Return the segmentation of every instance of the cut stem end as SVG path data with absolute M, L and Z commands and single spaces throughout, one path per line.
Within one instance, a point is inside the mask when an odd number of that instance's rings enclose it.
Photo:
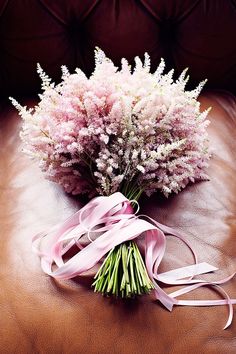
M 154 287 L 154 286 L 148 275 L 145 265 L 139 250 L 135 242 L 131 241 L 119 245 L 112 249 L 108 254 L 102 265 L 95 276 L 93 285 L 95 292 L 100 292 L 104 295 L 111 295 L 123 298 L 132 298 L 138 295 L 148 294 Z

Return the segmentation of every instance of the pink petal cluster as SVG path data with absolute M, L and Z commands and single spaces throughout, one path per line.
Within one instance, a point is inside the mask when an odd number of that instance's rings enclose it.
M 172 80 L 173 71 L 163 75 L 165 64 L 162 60 L 155 73 L 150 73 L 150 59 L 146 53 L 144 63 L 137 57 L 133 71 L 125 59 L 122 59 L 120 71 L 105 55 L 99 48 L 95 53 L 95 70 L 89 79 L 79 68 L 73 75 L 69 73 L 66 67 L 62 67 L 62 82 L 56 86 L 38 65 L 38 71 L 42 81 L 43 92 L 40 96 L 40 103 L 33 109 L 28 109 L 12 99 L 13 103 L 19 111 L 23 119 L 23 127 L 21 133 L 25 152 L 39 161 L 41 169 L 45 172 L 47 178 L 63 186 L 66 192 L 74 194 L 86 193 L 91 196 L 98 194 L 109 195 L 117 191 L 142 191 L 149 195 L 160 189 L 166 196 L 173 192 L 177 193 L 190 182 L 207 178 L 205 171 L 209 158 L 207 128 L 208 122 L 206 118 L 208 111 L 200 112 L 200 105 L 197 99 L 204 83 L 200 84 L 195 90 L 188 92 L 185 88 L 188 78 L 185 70 L 177 81 Z

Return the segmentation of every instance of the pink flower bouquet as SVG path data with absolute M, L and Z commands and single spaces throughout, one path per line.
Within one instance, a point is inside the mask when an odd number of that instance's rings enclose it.
M 14 102 L 24 120 L 21 136 L 24 142 L 24 151 L 38 160 L 47 178 L 63 186 L 66 192 L 74 194 L 86 193 L 90 196 L 99 195 L 109 195 L 120 190 L 129 198 L 135 198 L 143 192 L 149 195 L 158 190 L 162 191 L 167 196 L 172 192 L 178 192 L 190 182 L 207 178 L 204 171 L 209 157 L 206 127 L 209 122 L 205 120 L 208 110 L 200 114 L 200 105 L 197 99 L 203 84 L 193 91 L 186 91 L 185 86 L 188 80 L 185 70 L 176 82 L 172 81 L 173 71 L 163 76 L 165 65 L 163 59 L 154 74 L 150 73 L 150 59 L 146 53 L 144 66 L 140 59 L 136 58 L 136 66 L 133 71 L 126 60 L 122 59 L 122 67 L 120 72 L 101 50 L 95 52 L 96 64 L 95 71 L 89 79 L 81 70 L 76 68 L 76 74 L 69 74 L 66 68 L 62 66 L 62 82 L 56 87 L 38 65 L 38 71 L 43 82 L 42 87 L 44 91 L 40 97 L 41 101 L 36 108 L 27 110 Z
M 200 104 L 197 99 L 204 82 L 191 92 L 185 89 L 188 77 L 185 70 L 175 82 L 173 78 L 173 71 L 163 75 L 165 65 L 163 59 L 154 73 L 150 73 L 150 59 L 146 53 L 144 63 L 139 58 L 135 58 L 136 67 L 132 70 L 126 59 L 122 59 L 120 71 L 98 48 L 95 52 L 95 70 L 89 79 L 79 68 L 74 74 L 70 74 L 66 67 L 62 67 L 62 82 L 56 86 L 38 65 L 38 72 L 42 80 L 42 92 L 39 104 L 30 110 L 11 99 L 23 119 L 23 125 L 21 135 L 26 153 L 37 160 L 46 178 L 61 185 L 67 192 L 75 195 L 85 194 L 92 199 L 88 204 L 64 223 L 47 233 L 48 242 L 46 247 L 34 246 L 40 257 L 43 270 L 48 274 L 60 279 L 67 279 L 83 273 L 101 261 L 103 262 L 95 277 L 94 286 L 96 291 L 123 297 L 130 297 L 150 292 L 153 288 L 157 298 L 170 310 L 174 305 L 183 303 L 175 298 L 176 294 L 166 294 L 158 284 L 158 280 L 171 284 L 184 284 L 180 279 L 217 269 L 205 263 L 198 264 L 175 271 L 158 274 L 158 267 L 164 254 L 165 244 L 165 234 L 172 234 L 187 243 L 178 232 L 145 217 L 138 216 L 134 209 L 141 194 L 145 193 L 149 196 L 158 190 L 166 196 L 181 191 L 188 183 L 208 179 L 205 171 L 209 159 L 208 138 L 206 128 L 209 123 L 206 119 L 209 110 L 200 113 Z M 78 253 L 66 262 L 62 256 L 75 244 L 78 248 Z M 145 262 L 141 255 L 138 245 L 140 236 L 145 235 Z M 188 284 L 195 284 L 191 290 L 204 282 L 192 279 L 184 281 Z M 87 247 L 82 246 L 80 239 L 86 235 L 88 242 Z M 42 234 L 34 237 L 34 244 L 40 238 L 46 236 Z M 229 300 L 221 300 L 224 305 Z

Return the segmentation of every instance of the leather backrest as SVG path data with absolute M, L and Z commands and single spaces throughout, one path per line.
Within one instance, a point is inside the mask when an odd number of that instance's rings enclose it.
M 149 53 L 152 59 L 153 68 L 157 65 L 161 57 L 165 58 L 169 68 L 174 67 L 178 75 L 185 67 L 189 67 L 193 85 L 203 79 L 208 78 L 208 87 L 229 89 L 232 93 L 236 91 L 236 0 L 52 0 L 0 0 L 0 96 L 35 93 L 39 90 L 40 81 L 36 72 L 36 63 L 39 62 L 46 72 L 56 80 L 60 79 L 60 66 L 65 63 L 71 71 L 77 66 L 83 69 L 88 75 L 94 68 L 94 49 L 96 45 L 104 50 L 109 57 L 119 64 L 120 57 L 125 57 L 130 60 L 136 55 L 143 56 L 145 51 Z

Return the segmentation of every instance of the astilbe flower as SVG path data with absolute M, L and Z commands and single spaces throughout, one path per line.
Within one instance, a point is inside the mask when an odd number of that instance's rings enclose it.
M 62 83 L 54 85 L 38 64 L 38 72 L 42 80 L 42 92 L 39 104 L 32 109 L 28 109 L 12 99 L 13 103 L 19 111 L 24 121 L 21 134 L 25 152 L 39 161 L 41 169 L 45 172 L 47 178 L 63 186 L 66 192 L 74 194 L 86 193 L 90 196 L 97 194 L 109 195 L 119 190 L 131 197 L 137 197 L 144 191 L 148 196 L 159 189 L 167 196 L 173 192 L 177 193 L 190 182 L 207 178 L 205 171 L 209 157 L 206 127 L 209 123 L 206 119 L 208 110 L 200 113 L 200 105 L 197 98 L 203 86 L 204 81 L 195 90 L 189 91 L 185 89 L 188 78 L 185 70 L 175 82 L 173 78 L 173 71 L 163 75 L 165 64 L 163 59 L 155 72 L 150 74 L 150 59 L 146 53 L 144 63 L 137 57 L 133 71 L 125 59 L 122 59 L 120 71 L 105 55 L 99 48 L 95 53 L 95 70 L 89 78 L 78 68 L 73 75 L 69 73 L 66 67 L 62 67 Z

